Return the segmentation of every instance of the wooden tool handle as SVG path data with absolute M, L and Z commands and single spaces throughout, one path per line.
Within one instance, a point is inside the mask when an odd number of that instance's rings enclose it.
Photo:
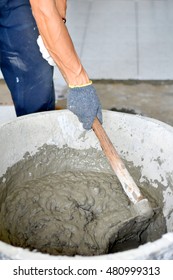
M 113 145 L 106 133 L 104 129 L 98 119 L 99 118 L 95 118 L 92 127 L 94 131 L 100 142 L 100 144 L 105 154 L 120 182 L 125 192 L 131 201 L 134 204 L 144 199 L 139 189 L 133 179 L 130 175 L 124 164 Z

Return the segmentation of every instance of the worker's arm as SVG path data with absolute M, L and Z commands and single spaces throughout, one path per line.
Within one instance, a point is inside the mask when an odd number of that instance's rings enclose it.
M 97 115 L 98 119 L 102 122 L 102 115 L 100 102 L 95 89 L 92 85 L 86 72 L 82 65 L 78 56 L 76 52 L 73 44 L 67 29 L 62 18 L 64 17 L 66 8 L 66 1 L 64 0 L 60 1 L 56 0 L 30 0 L 32 11 L 36 21 L 40 34 L 47 49 L 49 53 L 57 65 L 70 88 L 67 97 L 67 108 L 73 112 L 79 119 L 82 123 L 85 129 L 91 129 L 94 120 Z M 62 5 L 64 2 L 64 6 Z
M 57 8 L 58 8 L 60 4 L 56 4 L 61 1 L 49 0 L 30 0 L 32 11 L 34 16 L 41 36 L 46 47 L 48 51 L 60 70 L 64 78 L 69 85 L 83 85 L 89 83 L 89 78 L 81 63 L 79 58 L 76 52 L 73 44 L 67 29 L 65 25 L 59 12 Z
M 66 19 L 66 14 L 67 4 L 67 0 L 55 0 L 57 9 L 58 10 L 60 15 L 62 19 Z

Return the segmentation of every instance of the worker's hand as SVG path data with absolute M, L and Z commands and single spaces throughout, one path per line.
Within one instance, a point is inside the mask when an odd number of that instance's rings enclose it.
M 98 118 L 102 124 L 102 116 L 101 105 L 95 89 L 92 85 L 88 85 L 86 86 L 70 88 L 67 97 L 67 108 L 71 111 L 78 117 L 79 121 L 83 124 L 83 128 L 87 130 L 91 129 L 95 117 L 99 117 Z
M 37 43 L 39 47 L 40 53 L 41 51 L 42 56 L 51 66 L 55 66 L 56 65 L 53 59 L 50 55 L 48 51 L 45 46 L 41 36 L 39 34 L 38 40 L 37 38 Z

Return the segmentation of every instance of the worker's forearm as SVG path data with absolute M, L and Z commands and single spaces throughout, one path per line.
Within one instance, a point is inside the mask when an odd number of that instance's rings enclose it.
M 67 0 L 55 0 L 56 5 L 57 9 L 58 10 L 61 17 L 65 19 L 66 17 L 67 2 Z
M 59 68 L 67 83 L 71 85 L 77 85 L 88 84 L 89 80 L 88 76 L 82 65 L 76 52 L 74 46 L 70 37 L 67 29 L 57 8 L 55 0 L 30 0 L 32 11 L 34 16 L 41 36 L 47 49 Z

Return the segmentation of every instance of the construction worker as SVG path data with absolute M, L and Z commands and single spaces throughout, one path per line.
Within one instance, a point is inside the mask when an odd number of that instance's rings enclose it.
M 94 118 L 97 116 L 102 123 L 102 115 L 100 102 L 95 89 L 79 59 L 65 24 L 66 18 L 66 0 L 20 0 L 16 1 L 10 0 L 0 0 L 0 66 L 5 80 L 10 90 L 13 100 L 17 116 L 44 111 L 55 110 L 55 95 L 53 81 L 53 66 L 48 63 L 51 57 L 58 67 L 69 87 L 67 98 L 67 108 L 73 112 L 79 119 L 82 123 L 85 129 L 91 129 Z M 40 52 L 41 48 L 38 45 L 40 34 L 42 43 L 45 47 L 50 57 L 44 58 L 44 51 Z

